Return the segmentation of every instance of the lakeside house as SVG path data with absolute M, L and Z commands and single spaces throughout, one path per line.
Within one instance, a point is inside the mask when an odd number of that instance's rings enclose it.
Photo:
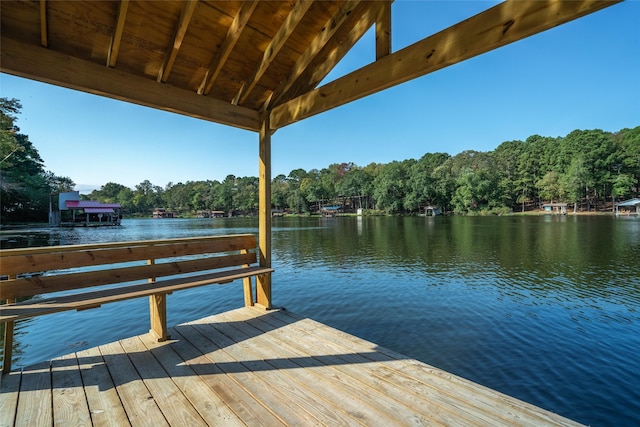
M 634 198 L 629 200 L 627 200 L 616 204 L 615 211 L 616 215 L 630 215 L 634 214 L 640 216 L 640 198 Z
M 567 203 L 555 203 L 551 202 L 553 203 L 548 203 L 543 205 L 543 209 L 545 214 L 552 214 L 550 213 L 565 215 L 567 214 Z
M 155 219 L 172 218 L 176 218 L 177 216 L 175 212 L 169 211 L 168 211 L 164 208 L 154 208 L 152 215 L 153 218 Z
M 338 214 L 342 207 L 338 206 L 326 206 L 321 208 L 321 215 L 325 217 L 334 217 Z
M 430 205 L 425 207 L 425 216 L 437 216 L 442 215 L 442 212 L 440 208 L 436 206 L 432 206 Z
M 57 194 L 58 198 L 54 200 L 53 195 L 50 199 L 49 224 L 54 226 L 69 227 L 106 226 L 116 226 L 121 224 L 122 215 L 121 210 L 121 205 L 117 203 L 101 203 L 97 201 L 90 201 L 80 200 L 79 191 L 72 191 Z

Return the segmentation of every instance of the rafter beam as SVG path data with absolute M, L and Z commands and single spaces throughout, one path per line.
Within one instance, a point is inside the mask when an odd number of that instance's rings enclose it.
M 298 79 L 306 70 L 316 56 L 331 39 L 348 18 L 353 9 L 357 6 L 360 0 L 349 0 L 340 7 L 334 16 L 330 18 L 324 26 L 322 30 L 305 51 L 294 66 L 286 81 L 283 82 L 274 92 L 271 102 L 277 104 Z
M 374 24 L 379 12 L 379 8 L 384 6 L 384 2 L 362 2 L 350 15 L 349 19 L 353 21 L 345 24 L 345 30 L 348 29 L 348 32 L 343 30 L 340 35 L 336 35 L 331 42 L 326 45 L 324 50 L 308 68 L 307 72 L 298 78 L 294 85 L 289 90 L 285 97 L 281 98 L 280 103 L 285 102 L 309 91 L 316 87 L 334 68 L 358 41 Z
M 535 1 L 506 1 L 483 12 L 392 54 L 308 93 L 273 108 L 271 118 L 271 129 L 277 129 L 317 114 L 427 74 L 554 27 L 617 3 L 622 0 L 583 0 L 577 1 L 549 0 L 537 0 Z
M 254 110 L 234 105 L 208 97 L 199 96 L 193 92 L 176 88 L 167 84 L 161 84 L 153 80 L 135 76 L 115 69 L 102 66 L 96 63 L 76 58 L 44 48 L 20 42 L 3 37 L 0 52 L 0 71 L 21 77 L 65 87 L 166 111 L 258 132 L 260 128 L 259 113 Z
M 391 52 L 391 1 L 386 1 L 379 9 L 379 14 L 376 20 L 376 60 L 378 60 L 385 56 L 389 55 Z
M 170 45 L 163 64 L 158 73 L 158 82 L 166 82 L 170 73 L 185 36 L 187 30 L 194 12 L 197 6 L 198 0 L 189 0 L 184 3 L 183 7 L 172 43 Z
M 242 86 L 236 98 L 241 104 L 245 101 L 260 79 L 264 74 L 285 43 L 304 17 L 312 4 L 311 0 L 299 0 L 295 5 L 274 37 L 263 53 L 262 59 L 254 69 L 252 73 Z
M 40 25 L 41 45 L 44 47 L 48 47 L 48 33 L 47 10 L 47 0 L 40 0 L 39 6 L 40 16 Z
M 258 3 L 257 0 L 243 1 L 241 7 L 228 30 L 226 37 L 216 54 L 209 67 L 198 90 L 198 94 L 208 94 L 213 86 L 217 78 L 243 31 L 255 9 Z
M 126 17 L 129 4 L 129 0 L 121 0 L 118 11 L 115 28 L 111 40 L 109 51 L 108 50 L 107 65 L 109 67 L 115 67 L 120 47 L 122 36 L 123 35 Z

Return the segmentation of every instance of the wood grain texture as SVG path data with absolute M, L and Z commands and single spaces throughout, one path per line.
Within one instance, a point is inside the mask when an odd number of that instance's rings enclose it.
M 265 310 L 254 307 L 245 307 L 178 325 L 170 331 L 173 339 L 158 344 L 149 333 L 55 359 L 50 370 L 47 363 L 4 376 L 0 401 L 9 415 L 0 418 L 10 425 L 12 412 L 31 425 L 53 424 L 58 405 L 71 409 L 85 394 L 92 425 L 197 425 L 235 425 L 267 426 L 290 425 L 364 426 L 417 425 L 512 426 L 578 426 L 575 422 L 325 325 L 283 310 Z M 74 420 L 86 419 L 87 409 L 80 406 Z M 64 402 L 55 404 L 57 398 L 56 394 L 64 395 Z M 53 393 L 53 414 L 44 407 L 52 404 Z M 61 414 L 70 414 L 66 408 Z
M 567 1 L 550 0 L 538 1 L 506 1 L 483 12 L 392 54 L 384 56 L 375 62 L 272 109 L 270 126 L 274 130 L 336 107 L 378 92 L 530 36 L 614 4 L 617 1 L 599 0 Z

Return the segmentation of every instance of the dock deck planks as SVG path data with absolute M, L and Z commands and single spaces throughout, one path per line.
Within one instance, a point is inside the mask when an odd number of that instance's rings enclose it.
M 379 426 L 399 425 L 536 426 L 548 425 L 575 426 L 575 422 L 311 320 L 280 310 L 266 311 L 248 307 L 175 326 L 171 332 L 171 340 L 157 344 L 149 335 L 133 337 L 68 355 L 2 376 L 0 400 L 0 426 L 49 426 L 53 425 L 134 426 L 278 425 Z

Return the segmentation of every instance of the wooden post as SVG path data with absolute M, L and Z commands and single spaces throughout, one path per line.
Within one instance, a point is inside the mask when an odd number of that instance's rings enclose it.
M 271 155 L 271 132 L 269 122 L 270 111 L 268 111 L 262 116 L 259 137 L 259 243 L 259 263 L 261 267 L 271 267 Z M 272 301 L 271 288 L 271 274 L 257 275 L 256 281 L 257 303 L 263 306 L 267 309 L 271 308 Z
M 12 361 L 13 340 L 14 336 L 14 321 L 4 322 L 5 329 L 4 333 L 3 354 L 3 362 L 2 373 L 5 374 L 9 373 L 11 369 Z M 6 301 L 7 304 L 14 303 L 17 301 L 15 299 L 11 299 Z
M 254 301 L 252 289 L 252 282 L 251 277 L 247 277 L 243 279 L 244 295 L 245 307 L 254 306 Z M 241 252 L 243 254 L 247 254 L 249 251 L 246 249 L 242 249 Z M 249 264 L 247 264 L 242 267 L 249 267 Z
M 150 310 L 150 322 L 151 326 L 150 331 L 157 339 L 158 342 L 166 341 L 170 338 L 167 327 L 166 294 L 157 294 L 149 296 Z
M 166 341 L 171 337 L 168 335 L 167 322 L 166 299 L 166 294 L 149 295 L 150 319 L 150 333 L 155 336 L 158 342 Z M 146 261 L 148 265 L 153 265 L 155 262 L 152 258 Z M 155 277 L 154 277 L 148 279 L 149 284 L 155 282 Z

